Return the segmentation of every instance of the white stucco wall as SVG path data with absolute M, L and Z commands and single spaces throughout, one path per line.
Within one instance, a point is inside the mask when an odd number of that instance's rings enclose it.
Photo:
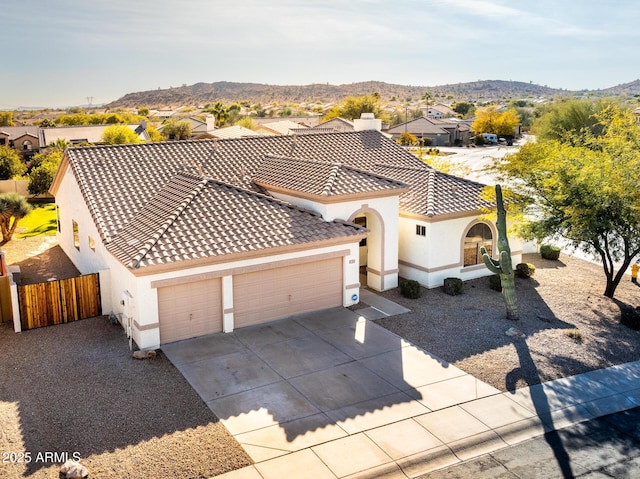
M 479 221 L 479 217 L 475 215 L 466 217 L 454 218 L 442 221 L 429 221 L 425 218 L 400 217 L 399 250 L 399 262 L 400 276 L 407 279 L 413 279 L 430 288 L 441 286 L 447 277 L 458 277 L 464 281 L 493 274 L 483 264 L 464 267 L 463 251 L 464 239 L 470 227 Z M 509 240 L 512 253 L 512 259 L 514 266 L 521 261 L 522 249 L 521 241 L 516 236 L 511 236 Z M 420 236 L 416 234 L 416 225 L 426 225 L 426 236 Z M 494 245 L 497 238 L 497 231 L 493 223 L 486 221 L 481 221 L 490 225 L 494 238 Z M 492 250 L 497 251 L 496 246 Z

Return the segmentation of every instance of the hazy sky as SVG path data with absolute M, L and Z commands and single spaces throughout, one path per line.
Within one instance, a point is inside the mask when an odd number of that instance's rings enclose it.
M 58 106 L 83 104 L 92 96 L 94 104 L 112 101 L 130 92 L 215 81 L 251 82 L 273 84 L 347 83 L 374 80 L 410 85 L 430 86 L 479 80 L 515 80 L 571 90 L 605 88 L 640 78 L 640 2 L 633 0 L 187 0 L 0 0 L 0 42 L 3 46 L 0 64 L 0 109 L 27 106 Z

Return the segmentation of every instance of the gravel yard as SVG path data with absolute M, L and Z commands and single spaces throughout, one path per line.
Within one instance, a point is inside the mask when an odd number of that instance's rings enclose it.
M 535 275 L 529 279 L 516 278 L 516 292 L 521 319 L 517 321 L 507 321 L 501 293 L 489 289 L 488 278 L 467 281 L 462 295 L 449 296 L 439 288 L 428 290 L 423 288 L 421 298 L 415 300 L 403 298 L 397 289 L 381 294 L 411 309 L 410 313 L 376 321 L 381 325 L 478 378 L 504 391 L 640 359 L 640 331 L 634 331 L 619 323 L 621 304 L 640 307 L 640 288 L 626 276 L 618 287 L 614 301 L 603 296 L 605 284 L 603 270 L 599 266 L 571 256 L 562 255 L 559 261 L 550 261 L 533 254 L 524 256 L 523 261 L 536 265 Z M 517 339 L 505 335 L 505 331 L 512 326 L 527 334 L 525 338 Z
M 44 461 L 46 453 L 68 454 L 79 453 L 81 463 L 89 468 L 91 478 L 206 478 L 248 465 L 252 460 L 197 395 L 179 372 L 161 353 L 154 359 L 139 361 L 130 358 L 127 339 L 121 327 L 110 323 L 106 316 L 14 334 L 8 323 L 0 326 L 0 449 L 3 455 L 1 478 L 57 478 L 61 461 Z M 28 451 L 31 460 L 28 464 L 10 462 L 24 458 Z

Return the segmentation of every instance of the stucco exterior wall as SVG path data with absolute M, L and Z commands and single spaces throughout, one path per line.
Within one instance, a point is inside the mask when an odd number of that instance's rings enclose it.
M 480 221 L 479 216 L 475 215 L 439 221 L 428 221 L 424 218 L 402 216 L 400 219 L 399 250 L 399 263 L 400 277 L 417 280 L 427 288 L 441 287 L 446 277 L 456 277 L 465 281 L 493 274 L 482 264 L 464 267 L 464 239 L 471 226 Z M 518 237 L 511 236 L 509 240 L 512 253 L 512 259 L 514 266 L 521 261 L 522 253 L 522 244 Z M 482 220 L 492 229 L 494 245 L 493 251 L 496 251 L 497 230 L 492 222 Z M 416 235 L 416 225 L 422 225 L 426 227 L 426 236 Z

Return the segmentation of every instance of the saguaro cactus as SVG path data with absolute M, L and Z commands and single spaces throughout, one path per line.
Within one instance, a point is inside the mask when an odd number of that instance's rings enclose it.
M 492 259 L 483 246 L 480 251 L 485 264 L 490 271 L 500 276 L 503 296 L 506 305 L 507 319 L 514 320 L 519 320 L 515 291 L 514 271 L 512 264 L 511 253 L 507 235 L 506 218 L 506 211 L 504 207 L 501 188 L 500 185 L 496 185 L 497 219 L 498 238 L 497 243 L 499 254 L 499 260 Z

